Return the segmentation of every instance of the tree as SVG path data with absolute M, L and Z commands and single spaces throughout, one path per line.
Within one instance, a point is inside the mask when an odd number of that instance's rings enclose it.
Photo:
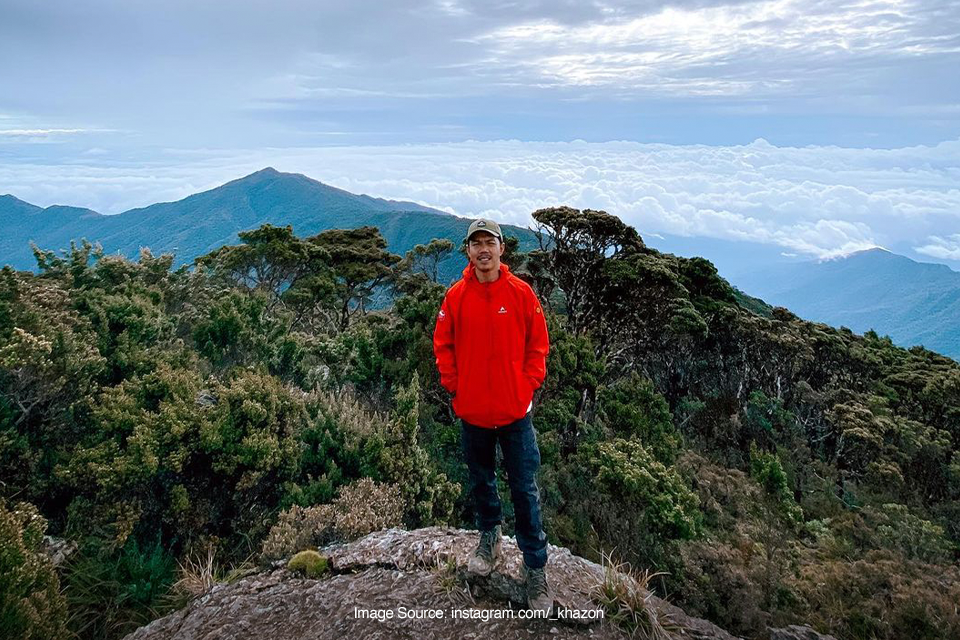
M 295 237 L 291 226 L 279 227 L 266 224 L 256 229 L 239 233 L 242 244 L 222 247 L 195 260 L 195 264 L 208 269 L 213 277 L 231 285 L 262 292 L 268 296 L 267 312 L 282 304 L 287 305 L 297 312 L 297 319 L 301 319 L 308 310 L 314 310 L 316 305 L 331 301 L 334 294 L 334 273 L 331 267 L 332 255 L 320 244 Z
M 386 241 L 376 227 L 366 226 L 355 229 L 339 229 L 329 230 L 308 238 L 309 242 L 325 250 L 329 254 L 335 280 L 339 312 L 339 329 L 345 330 L 354 314 L 364 315 L 366 305 L 372 293 L 394 273 L 393 267 L 401 260 L 400 256 L 393 254 L 386 250 Z
M 530 269 L 540 274 L 549 273 L 553 280 L 552 284 L 560 288 L 565 296 L 570 330 L 576 333 L 600 327 L 607 318 L 602 311 L 606 280 L 602 272 L 607 261 L 622 259 L 644 249 L 644 244 L 635 229 L 625 224 L 618 218 L 603 211 L 588 210 L 580 211 L 566 206 L 536 210 L 532 216 L 538 222 L 539 251 L 531 252 L 530 260 L 535 264 Z M 544 291 L 548 297 L 551 291 Z
M 452 254 L 454 246 L 453 242 L 447 239 L 434 238 L 427 244 L 418 244 L 406 253 L 404 259 L 397 265 L 398 271 L 408 270 L 412 273 L 424 273 L 435 283 L 439 283 L 439 263 L 446 259 Z

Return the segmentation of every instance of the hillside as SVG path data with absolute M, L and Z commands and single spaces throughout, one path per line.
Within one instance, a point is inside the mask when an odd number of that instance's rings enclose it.
M 0 555 L 0 575 L 10 574 L 11 629 L 47 626 L 51 637 L 114 640 L 184 607 L 179 598 L 198 573 L 229 574 L 256 558 L 272 560 L 309 547 L 321 548 L 385 528 L 471 527 L 474 514 L 461 447 L 460 423 L 438 378 L 431 338 L 445 287 L 384 252 L 376 230 L 328 231 L 310 240 L 267 226 L 206 258 L 203 269 L 176 271 L 165 257 L 92 257 L 87 248 L 42 263 L 39 273 L 0 269 L 0 547 L 19 551 Z M 805 624 L 843 640 L 960 637 L 960 363 L 925 349 L 897 347 L 888 339 L 804 320 L 782 307 L 769 309 L 735 291 L 708 260 L 659 253 L 614 215 L 559 206 L 533 213 L 555 244 L 551 251 L 512 257 L 543 303 L 551 343 L 543 385 L 536 391 L 533 413 L 541 462 L 538 480 L 548 541 L 594 563 L 611 551 L 635 567 L 657 572 L 648 586 L 687 612 L 739 637 L 768 640 L 771 629 Z M 49 534 L 78 545 L 62 567 L 17 560 L 35 552 L 49 522 Z M 423 576 L 382 573 L 368 583 L 339 575 L 315 588 L 335 598 L 335 586 L 388 589 L 387 576 L 424 590 Z M 391 305 L 372 313 L 362 302 L 386 273 L 396 282 Z M 512 506 L 504 494 L 505 534 L 515 530 Z M 288 585 L 273 582 L 252 600 L 276 590 L 297 598 Z
M 895 343 L 906 347 L 919 345 L 960 360 L 960 274 L 941 264 L 921 263 L 876 247 L 837 259 L 815 262 L 807 261 L 742 271 L 730 277 L 742 289 L 770 304 L 788 308 L 803 318 L 836 326 L 845 326 L 860 334 L 872 329 L 880 335 L 889 335 Z

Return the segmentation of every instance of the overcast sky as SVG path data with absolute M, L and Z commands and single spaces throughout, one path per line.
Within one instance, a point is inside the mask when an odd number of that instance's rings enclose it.
M 597 1 L 246 1 L 242 2 L 90 0 L 84 2 L 0 0 L 0 191 L 41 205 L 72 204 L 110 213 L 185 195 L 269 164 L 351 190 L 410 199 L 460 213 L 523 222 L 536 207 L 557 203 L 606 208 L 641 228 L 728 238 L 745 236 L 818 256 L 904 239 L 924 255 L 960 265 L 960 0 Z

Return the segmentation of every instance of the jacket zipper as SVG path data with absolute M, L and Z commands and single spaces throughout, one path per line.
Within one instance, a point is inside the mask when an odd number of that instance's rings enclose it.
M 489 283 L 485 286 L 481 285 L 484 292 L 486 303 L 486 322 L 488 334 L 487 367 L 487 389 L 492 389 L 492 376 L 495 375 L 493 371 L 494 346 L 493 333 L 493 317 L 491 309 L 491 298 L 490 287 L 492 283 Z M 492 411 L 490 408 L 493 403 L 485 402 L 488 409 L 488 423 L 492 421 Z

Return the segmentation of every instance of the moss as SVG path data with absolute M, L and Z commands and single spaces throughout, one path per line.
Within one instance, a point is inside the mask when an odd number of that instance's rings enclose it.
M 328 559 L 317 552 L 313 550 L 304 550 L 294 555 L 288 563 L 287 568 L 291 571 L 296 571 L 304 574 L 309 578 L 318 578 L 328 571 L 329 568 Z

